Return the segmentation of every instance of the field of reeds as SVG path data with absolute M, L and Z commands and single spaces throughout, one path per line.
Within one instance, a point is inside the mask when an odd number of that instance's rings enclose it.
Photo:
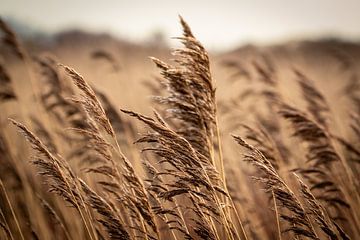
M 360 82 L 359 77 L 360 45 L 329 40 L 321 42 L 295 42 L 269 47 L 246 46 L 227 53 L 210 55 L 184 20 L 180 16 L 180 26 L 184 34 L 173 40 L 182 43 L 181 48 L 171 51 L 165 46 L 147 47 L 121 43 L 103 36 L 91 41 L 77 35 L 70 40 L 63 36 L 56 47 L 40 47 L 25 42 L 16 35 L 6 22 L 0 20 L 1 37 L 0 90 L 0 239 L 89 239 L 93 240 L 110 239 L 229 239 L 233 240 L 272 239 L 360 239 Z

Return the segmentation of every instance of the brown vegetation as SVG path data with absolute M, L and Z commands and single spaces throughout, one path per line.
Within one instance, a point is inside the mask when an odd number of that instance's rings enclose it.
M 5 55 L 12 60 L 0 62 L 0 102 L 2 109 L 0 123 L 0 239 L 6 239 L 184 239 L 356 239 L 360 234 L 360 185 L 359 181 L 360 145 L 360 89 L 356 69 L 356 61 L 337 48 L 328 51 L 343 79 L 341 92 L 338 80 L 335 97 L 328 93 L 326 82 L 310 80 L 305 69 L 294 61 L 281 69 L 274 53 L 281 54 L 275 49 L 239 57 L 236 52 L 216 58 L 220 64 L 215 67 L 221 77 L 228 80 L 215 81 L 211 69 L 211 60 L 203 45 L 197 40 L 187 23 L 180 17 L 184 36 L 177 38 L 184 47 L 173 52 L 174 61 L 170 63 L 151 57 L 161 74 L 154 77 L 158 82 L 145 81 L 146 89 L 137 90 L 131 83 L 121 82 L 113 93 L 120 96 L 121 103 L 114 104 L 110 94 L 99 87 L 96 81 L 89 81 L 75 70 L 49 53 L 32 56 L 4 21 L 0 21 L 2 41 L 9 52 Z M 93 75 L 105 79 L 108 73 L 118 79 L 126 68 L 111 51 L 93 48 L 88 56 L 96 68 L 107 65 L 107 73 Z M 128 109 L 141 94 L 149 91 L 156 95 L 151 103 L 138 107 L 152 110 L 153 118 Z M 14 73 L 14 69 L 21 72 L 21 80 Z M 119 83 L 111 82 L 112 87 Z M 128 90 L 134 95 L 131 99 Z

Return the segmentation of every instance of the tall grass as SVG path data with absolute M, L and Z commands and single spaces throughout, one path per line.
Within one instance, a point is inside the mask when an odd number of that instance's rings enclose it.
M 17 93 L 16 81 L 6 69 L 11 65 L 6 62 L 0 64 L 0 100 L 2 105 L 13 103 L 19 109 L 15 115 L 2 114 L 0 129 L 0 239 L 11 239 L 219 239 L 356 239 L 360 236 L 359 153 L 360 126 L 357 91 L 352 87 L 346 87 L 344 96 L 348 99 L 350 116 L 335 122 L 333 111 L 337 104 L 327 100 L 321 89 L 300 70 L 291 70 L 299 91 L 299 105 L 287 101 L 277 75 L 278 71 L 270 56 L 263 55 L 247 67 L 236 61 L 225 61 L 223 67 L 228 71 L 236 71 L 235 77 L 244 77 L 249 80 L 241 85 L 239 98 L 224 103 L 218 99 L 217 86 L 210 68 L 210 58 L 204 46 L 198 41 L 187 23 L 180 17 L 183 34 L 178 39 L 184 47 L 173 51 L 174 60 L 170 63 L 151 57 L 161 75 L 160 86 L 149 84 L 154 91 L 163 95 L 153 96 L 153 118 L 113 104 L 107 94 L 97 89 L 75 70 L 48 54 L 32 57 L 8 25 L 1 20 L 2 39 L 11 54 L 27 64 L 18 67 L 26 68 L 26 80 L 30 82 L 33 103 L 26 103 L 23 96 Z M 121 70 L 112 53 L 94 49 L 91 57 L 105 59 L 117 72 Z M 241 136 L 234 134 L 230 142 L 226 132 L 240 132 Z M 353 135 L 344 135 L 343 128 L 352 129 Z M 250 99 L 252 108 L 245 108 L 245 99 Z M 31 111 L 26 111 L 27 104 L 37 104 Z M 245 120 L 245 115 L 252 116 L 252 124 Z M 28 141 L 26 146 L 15 129 Z

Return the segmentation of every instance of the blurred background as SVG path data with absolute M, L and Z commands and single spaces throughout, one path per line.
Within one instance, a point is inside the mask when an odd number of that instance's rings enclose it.
M 313 1 L 309 0 L 297 1 L 278 0 L 268 1 L 259 0 L 249 1 L 242 0 L 208 1 L 204 0 L 192 1 L 188 0 L 176 1 L 156 0 L 152 1 L 130 0 L 106 0 L 101 2 L 92 0 L 79 0 L 75 1 L 67 0 L 59 1 L 37 0 L 30 1 L 24 0 L 1 0 L 0 14 L 24 37 L 49 36 L 64 31 L 79 29 L 85 31 L 95 33 L 108 33 L 116 37 L 139 43 L 163 40 L 168 43 L 169 37 L 179 36 L 179 28 L 177 22 L 177 15 L 181 14 L 191 25 L 200 40 L 205 44 L 208 49 L 220 51 L 230 50 L 247 43 L 260 44 L 272 44 L 296 39 L 341 38 L 352 40 L 357 40 L 360 36 L 359 30 L 360 16 L 358 12 L 360 8 L 360 2 L 356 0 L 323 0 Z
M 360 28 L 360 2 L 356 0 L 342 1 L 338 0 L 298 1 L 279 0 L 267 1 L 256 0 L 252 1 L 235 0 L 219 1 L 191 0 L 175 1 L 157 0 L 151 1 L 129 0 L 107 0 L 103 1 L 83 0 L 74 1 L 68 0 L 59 1 L 37 0 L 1 0 L 0 15 L 16 33 L 21 43 L 33 56 L 50 52 L 57 60 L 76 69 L 85 76 L 88 81 L 99 84 L 99 88 L 105 91 L 117 91 L 113 84 L 120 88 L 129 90 L 120 95 L 115 93 L 109 95 L 119 104 L 134 106 L 146 106 L 149 93 L 143 83 L 159 75 L 147 56 L 155 56 L 164 60 L 171 58 L 170 49 L 180 46 L 178 41 L 171 38 L 181 36 L 181 28 L 177 17 L 181 14 L 191 27 L 195 35 L 210 53 L 213 73 L 218 82 L 219 95 L 222 96 L 223 91 L 232 91 L 228 84 L 221 83 L 233 78 L 234 73 L 243 72 L 236 77 L 244 77 L 244 70 L 250 73 L 254 61 L 264 62 L 263 58 L 270 58 L 274 65 L 281 69 L 279 78 L 284 74 L 287 80 L 287 69 L 295 68 L 306 69 L 311 78 L 313 70 L 315 80 L 321 81 L 326 73 L 326 79 L 338 76 L 338 72 L 329 73 L 327 68 L 346 56 L 356 62 L 359 50 Z M 131 95 L 134 88 L 145 93 L 139 98 L 133 99 Z M 2 44 L 0 50 L 8 61 L 13 58 Z M 111 55 L 110 60 L 99 56 L 99 51 Z M 229 62 L 237 62 L 234 70 L 234 64 L 228 68 Z M 334 88 L 340 87 L 337 80 Z

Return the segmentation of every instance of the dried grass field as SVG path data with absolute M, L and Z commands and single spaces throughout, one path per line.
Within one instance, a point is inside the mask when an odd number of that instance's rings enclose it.
M 360 77 L 360 44 L 333 40 L 289 42 L 270 46 L 247 45 L 229 52 L 209 53 L 196 37 L 196 31 L 180 17 L 181 36 L 172 40 L 181 44 L 178 49 L 172 50 L 159 44 L 145 46 L 117 40 L 109 36 L 71 32 L 58 36 L 55 45 L 29 43 L 18 37 L 5 21 L 1 20 L 0 73 L 0 239 L 65 239 L 69 240 L 136 239 L 217 239 L 245 240 L 284 239 L 360 239 Z

